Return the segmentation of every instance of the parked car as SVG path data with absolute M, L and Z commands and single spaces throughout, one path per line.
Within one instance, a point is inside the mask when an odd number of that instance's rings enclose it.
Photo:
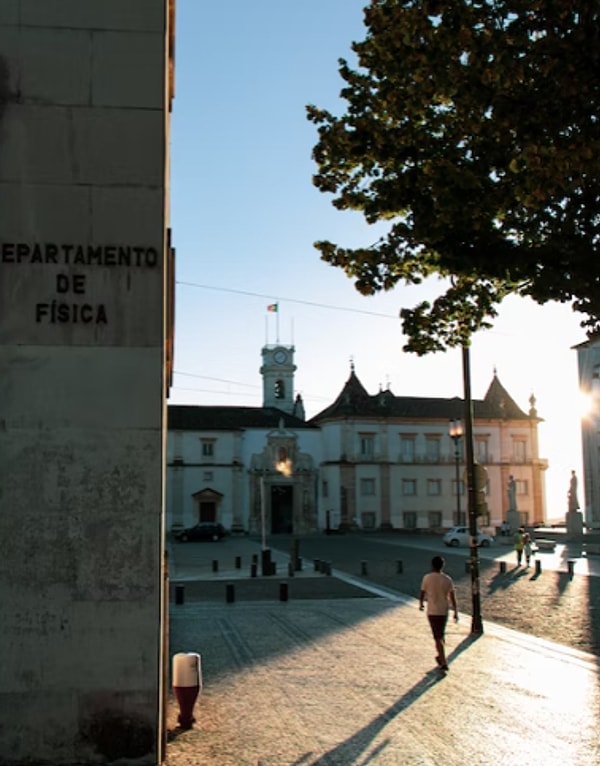
M 470 546 L 470 534 L 468 526 L 455 526 L 443 535 L 443 542 L 448 546 L 456 547 L 461 546 Z M 494 543 L 494 537 L 479 530 L 477 532 L 477 545 L 483 547 L 488 547 Z
M 194 526 L 180 531 L 176 533 L 176 539 L 181 542 L 205 540 L 219 541 L 226 535 L 226 530 L 222 524 L 214 522 L 202 522 Z

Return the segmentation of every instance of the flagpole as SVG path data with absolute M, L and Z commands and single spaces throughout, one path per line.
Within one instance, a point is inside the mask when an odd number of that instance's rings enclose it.
M 279 301 L 277 301 L 276 306 L 276 343 L 280 343 L 279 336 Z

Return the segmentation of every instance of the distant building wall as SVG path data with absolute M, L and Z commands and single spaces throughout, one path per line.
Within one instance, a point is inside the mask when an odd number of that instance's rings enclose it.
M 162 747 L 163 457 L 168 332 L 165 326 L 167 251 L 166 179 L 170 57 L 168 0 L 4 0 L 0 5 L 0 418 L 0 604 L 0 761 L 4 764 L 98 764 L 136 758 L 136 763 L 159 763 Z
M 580 389 L 583 395 L 588 396 L 589 409 L 581 421 L 583 468 L 583 482 L 579 481 L 578 496 L 585 523 L 592 528 L 600 528 L 600 339 L 593 339 L 575 347 L 577 353 Z M 567 510 L 567 501 L 565 496 L 565 513 Z

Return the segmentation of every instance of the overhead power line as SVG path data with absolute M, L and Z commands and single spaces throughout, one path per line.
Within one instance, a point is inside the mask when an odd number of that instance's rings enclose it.
M 294 298 L 277 296 L 276 300 L 279 301 L 316 307 L 331 310 L 342 311 L 368 315 L 382 318 L 398 320 L 398 314 L 393 315 L 362 309 L 339 306 Z M 270 295 L 230 288 L 206 285 L 191 282 L 176 280 L 177 285 L 194 287 L 202 289 L 231 293 L 261 298 L 271 301 L 275 300 L 272 294 Z
M 173 370 L 174 374 L 184 376 L 198 378 L 218 382 L 232 384 L 234 385 L 260 389 L 262 386 L 255 384 L 251 384 L 240 382 L 233 380 L 214 377 L 190 373 L 182 372 L 177 370 Z

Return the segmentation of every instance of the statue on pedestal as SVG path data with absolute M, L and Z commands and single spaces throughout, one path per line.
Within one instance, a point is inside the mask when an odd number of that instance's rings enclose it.
M 516 488 L 516 482 L 512 473 L 509 477 L 508 486 L 508 511 L 517 511 Z
M 579 505 L 577 493 L 577 489 L 578 481 L 575 470 L 572 470 L 568 494 L 568 512 L 575 512 L 579 510 Z

